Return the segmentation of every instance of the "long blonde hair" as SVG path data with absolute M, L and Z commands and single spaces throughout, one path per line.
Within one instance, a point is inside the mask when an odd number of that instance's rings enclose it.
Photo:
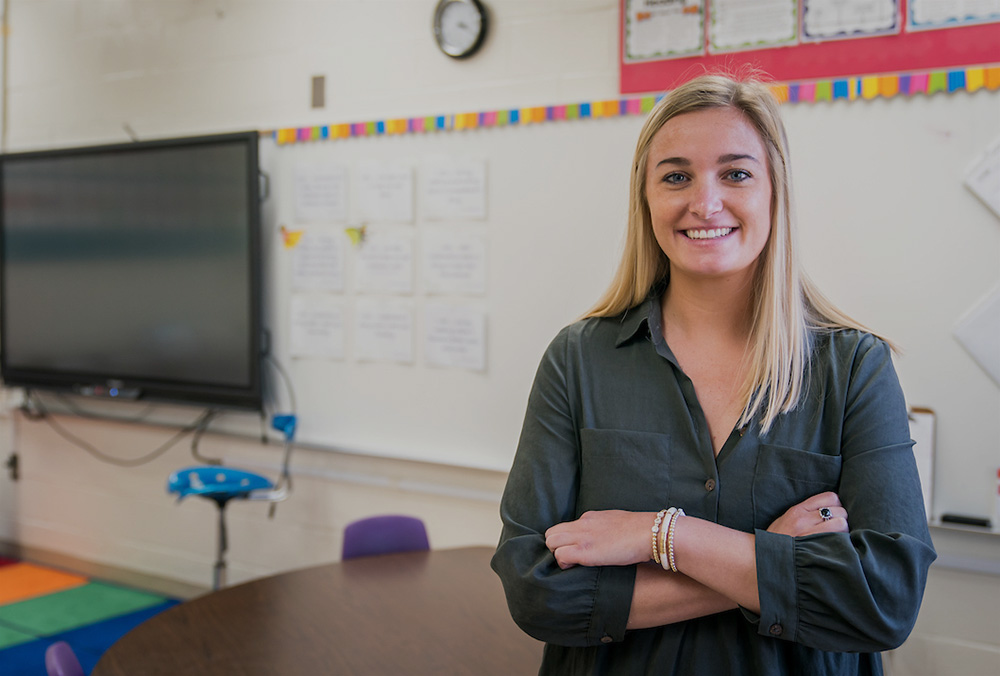
M 730 107 L 741 111 L 757 131 L 766 149 L 772 190 L 770 238 L 760 256 L 753 283 L 751 328 L 747 355 L 749 371 L 740 393 L 745 405 L 738 426 L 746 426 L 757 412 L 762 412 L 761 434 L 768 430 L 778 415 L 793 410 L 802 396 L 809 359 L 811 332 L 851 328 L 869 330 L 837 309 L 811 283 L 800 268 L 795 251 L 788 145 L 777 101 L 767 85 L 757 79 L 737 79 L 720 75 L 705 75 L 693 79 L 667 94 L 651 111 L 639 135 L 631 171 L 628 222 L 623 257 L 607 291 L 584 316 L 589 317 L 614 317 L 644 302 L 652 291 L 669 280 L 669 261 L 654 237 L 645 187 L 648 155 L 652 139 L 667 121 L 679 115 L 711 108 Z

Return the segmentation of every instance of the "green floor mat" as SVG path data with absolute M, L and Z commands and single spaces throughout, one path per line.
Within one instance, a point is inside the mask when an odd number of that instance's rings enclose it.
M 16 645 L 30 641 L 37 638 L 33 635 L 18 631 L 12 628 L 0 625 L 0 649 L 4 649 Z
M 0 607 L 0 623 L 7 627 L 14 627 L 39 636 L 51 635 L 162 603 L 167 599 L 162 596 L 97 582 L 92 582 L 82 586 Z

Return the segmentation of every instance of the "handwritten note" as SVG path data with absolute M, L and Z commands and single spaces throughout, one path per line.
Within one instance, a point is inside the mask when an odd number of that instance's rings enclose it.
M 356 339 L 355 352 L 360 361 L 392 362 L 399 363 L 414 363 L 414 315 L 412 302 L 404 300 L 388 301 L 377 299 L 359 299 L 356 305 Z
M 423 168 L 423 178 L 421 199 L 423 207 L 423 216 L 429 220 L 485 220 L 487 215 L 486 198 L 486 161 L 480 160 L 437 157 L 425 160 Z
M 362 220 L 375 222 L 408 223 L 414 221 L 413 204 L 413 168 L 407 165 L 385 162 L 365 161 L 360 164 L 357 175 L 357 188 L 358 206 Z
M 291 298 L 290 311 L 291 317 L 290 328 L 290 353 L 292 357 L 307 357 L 337 359 L 343 359 L 345 351 L 345 311 L 341 300 L 328 296 L 308 296 L 296 295 Z
M 428 303 L 425 309 L 424 336 L 424 351 L 427 362 L 430 366 L 460 368 L 477 371 L 486 371 L 486 314 L 482 309 L 469 305 L 463 305 L 439 303 Z
M 827 0 L 803 0 L 803 40 L 812 40 L 851 37 L 864 37 L 870 35 L 899 32 L 901 24 L 899 20 L 900 12 L 897 0 L 840 0 L 834 3 Z
M 358 290 L 371 293 L 389 293 L 410 294 L 413 290 L 413 239 L 410 233 L 401 233 L 397 231 L 373 231 L 370 227 L 363 244 L 358 250 L 355 271 L 356 282 Z
M 483 295 L 486 291 L 486 241 L 484 233 L 460 228 L 438 228 L 428 227 L 423 230 L 421 267 L 424 292 L 432 294 Z
M 296 166 L 294 175 L 295 213 L 296 220 L 302 222 L 344 222 L 348 217 L 348 171 L 346 166 L 335 164 L 304 164 Z
M 996 0 L 909 0 L 908 7 L 908 29 L 922 29 L 968 24 L 980 23 L 990 21 L 1000 21 L 1000 1 Z
M 675 58 L 702 53 L 704 48 L 704 0 L 627 0 L 625 15 L 626 26 L 625 59 L 629 61 L 652 59 Z
M 710 4 L 709 39 L 710 52 L 721 52 L 764 47 L 793 43 L 797 40 L 797 0 L 715 0 Z
M 292 288 L 296 290 L 344 291 L 344 238 L 341 231 L 333 227 L 311 226 L 304 230 L 296 247 L 291 250 L 292 276 Z

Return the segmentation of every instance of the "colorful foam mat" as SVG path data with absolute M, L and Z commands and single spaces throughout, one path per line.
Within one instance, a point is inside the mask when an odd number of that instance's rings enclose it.
M 546 122 L 646 114 L 663 95 L 657 95 L 559 105 L 409 118 L 403 118 L 261 131 L 262 136 L 271 136 L 280 145 L 314 141 L 344 139 L 357 137 L 440 132 L 523 125 Z M 850 100 L 885 98 L 965 91 L 972 92 L 982 89 L 1000 90 L 1000 64 L 897 74 L 875 75 L 775 84 L 771 88 L 782 103 L 817 103 L 841 99 Z
M 57 641 L 67 641 L 74 650 L 86 673 L 90 673 L 105 650 L 128 631 L 147 619 L 177 604 L 178 600 L 147 592 L 100 581 L 38 565 L 0 558 L 0 676 L 45 676 L 44 655 L 48 646 Z

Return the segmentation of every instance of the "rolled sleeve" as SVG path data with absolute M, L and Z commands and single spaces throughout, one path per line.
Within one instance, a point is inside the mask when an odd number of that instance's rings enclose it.
M 754 621 L 758 622 L 758 633 L 764 635 L 791 641 L 796 641 L 798 622 L 798 607 L 799 595 L 796 586 L 796 569 L 794 551 L 794 538 L 783 534 L 773 533 L 758 529 L 755 533 L 758 590 L 761 614 L 757 616 L 744 610 L 744 615 Z

